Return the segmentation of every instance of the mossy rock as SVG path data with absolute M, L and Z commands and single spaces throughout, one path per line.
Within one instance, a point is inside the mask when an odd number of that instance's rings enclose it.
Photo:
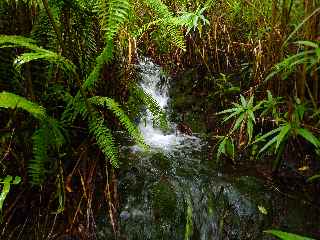
M 152 189 L 152 202 L 153 210 L 155 218 L 166 219 L 170 219 L 174 217 L 175 215 L 177 201 L 177 197 L 175 192 L 174 192 L 173 188 L 170 184 L 170 183 L 165 180 L 160 180 Z
M 153 166 L 162 171 L 168 170 L 170 167 L 170 161 L 166 155 L 160 152 L 157 152 L 151 156 L 151 159 Z

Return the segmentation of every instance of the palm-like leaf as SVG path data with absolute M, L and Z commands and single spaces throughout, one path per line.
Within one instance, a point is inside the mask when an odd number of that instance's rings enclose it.
M 238 103 L 232 103 L 234 107 L 217 113 L 218 115 L 223 114 L 229 114 L 224 118 L 223 122 L 226 122 L 233 118 L 236 118 L 232 129 L 230 133 L 234 132 L 235 131 L 240 128 L 241 125 L 246 124 L 248 137 L 249 137 L 249 143 L 250 143 L 252 139 L 255 120 L 255 117 L 254 112 L 260 108 L 261 103 L 254 105 L 254 98 L 252 95 L 248 101 L 245 99 L 243 95 L 240 95 L 240 104 Z

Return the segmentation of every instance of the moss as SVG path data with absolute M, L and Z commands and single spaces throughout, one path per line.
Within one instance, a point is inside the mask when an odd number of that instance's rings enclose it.
M 151 158 L 152 163 L 154 166 L 155 167 L 162 171 L 168 170 L 170 167 L 170 161 L 167 156 L 160 152 L 156 152 L 158 153 L 153 154 Z
M 175 216 L 177 197 L 171 185 L 166 181 L 160 181 L 153 187 L 152 192 L 152 203 L 154 214 L 156 218 L 167 219 L 169 219 Z

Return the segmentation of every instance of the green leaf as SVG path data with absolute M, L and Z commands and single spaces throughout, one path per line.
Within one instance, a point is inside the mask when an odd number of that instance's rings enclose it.
M 123 111 L 121 107 L 116 101 L 111 98 L 99 96 L 97 96 L 90 98 L 89 101 L 94 104 L 102 106 L 106 106 L 109 110 L 111 110 L 128 132 L 130 135 L 135 141 L 138 144 L 142 147 L 146 149 L 148 148 L 144 141 L 144 139 L 140 131 L 136 126 L 130 119 L 127 114 Z
M 260 205 L 259 204 L 258 209 L 262 214 L 267 215 L 268 213 L 267 209 L 264 207 Z
M 272 130 L 260 137 L 256 139 L 253 143 L 256 143 L 261 141 L 274 134 L 280 131 L 282 127 L 278 127 L 278 128 Z
M 251 119 L 255 124 L 255 118 L 254 114 L 252 110 L 248 110 L 247 112 L 249 117 L 251 118 Z
M 277 139 L 276 150 L 277 150 L 284 139 L 287 135 L 291 128 L 291 125 L 290 124 L 286 124 L 282 126 L 281 129 L 280 133 L 277 135 Z
M 259 154 L 266 150 L 268 148 L 272 145 L 277 141 L 277 136 L 276 136 L 273 138 L 265 145 L 264 146 L 259 152 Z
M 2 212 L 3 205 L 8 193 L 9 193 L 12 182 L 12 176 L 8 175 L 7 175 L 3 181 L 1 182 L 3 185 L 0 196 L 0 212 Z M 15 181 L 16 179 L 18 180 L 16 176 Z M 15 184 L 14 182 L 13 184 Z
M 253 121 L 250 119 L 248 119 L 247 124 L 247 131 L 249 138 L 249 143 L 251 142 L 253 133 Z
M 227 122 L 227 121 L 237 115 L 242 111 L 240 110 L 241 111 L 237 111 L 231 114 L 223 119 L 223 122 Z
M 235 153 L 235 149 L 234 144 L 231 138 L 230 140 L 229 137 L 226 141 L 225 147 L 226 149 L 226 154 L 232 158 L 233 159 L 234 159 Z
M 217 153 L 217 160 L 219 160 L 221 155 L 224 154 L 225 154 L 225 147 L 227 138 L 225 136 L 221 142 L 220 142 Z
M 226 110 L 216 113 L 216 115 L 221 115 L 222 114 L 234 112 L 240 109 L 237 107 L 233 108 L 227 109 Z
M 18 184 L 21 182 L 21 177 L 20 176 L 16 176 L 12 183 L 13 184 L 17 185 Z
M 268 101 L 270 101 L 270 103 L 273 99 L 273 98 L 272 94 L 270 90 L 267 90 Z
M 320 147 L 320 143 L 318 139 L 308 130 L 304 128 L 298 128 L 297 131 L 298 135 L 302 136 L 304 138 L 309 142 L 313 144 L 316 148 L 319 148 Z
M 247 105 L 248 107 L 252 107 L 253 105 L 254 96 L 252 95 L 249 100 L 248 104 Z
M 304 45 L 309 47 L 318 48 L 319 48 L 319 45 L 314 42 L 308 41 L 296 41 L 295 43 L 300 45 Z
M 291 233 L 285 232 L 278 230 L 267 230 L 263 232 L 270 234 L 271 234 L 278 237 L 279 238 L 283 240 L 316 240 L 314 239 L 298 235 Z
M 314 175 L 308 178 L 307 181 L 308 182 L 314 181 L 315 180 L 319 178 L 320 178 L 320 174 L 315 174 L 317 175 Z
M 236 93 L 240 92 L 240 88 L 238 87 L 231 87 L 225 90 L 225 94 L 229 94 Z
M 243 112 L 238 118 L 236 121 L 236 122 L 231 132 L 232 132 L 239 128 L 241 123 L 242 123 L 243 119 L 244 119 L 245 115 Z
M 241 103 L 244 108 L 247 107 L 247 102 L 242 94 L 241 96 L 240 94 L 240 97 Z
M 36 118 L 40 120 L 45 120 L 47 117 L 45 109 L 37 104 L 30 101 L 25 98 L 15 94 L 8 92 L 4 91 L 0 93 L 0 108 L 12 108 L 10 109 L 20 108 L 28 112 Z

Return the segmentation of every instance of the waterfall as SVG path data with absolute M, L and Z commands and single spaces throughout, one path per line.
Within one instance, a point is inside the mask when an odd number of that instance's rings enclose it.
M 153 125 L 152 114 L 147 110 L 143 112 L 144 117 L 138 125 L 146 142 L 150 147 L 150 151 L 145 151 L 137 146 L 131 147 L 123 146 L 121 153 L 122 166 L 119 171 L 118 189 L 120 202 L 118 209 L 118 222 L 121 234 L 121 239 L 136 240 L 148 239 L 152 240 L 165 239 L 195 239 L 208 240 L 231 239 L 261 239 L 261 227 L 264 223 L 264 219 L 257 211 L 257 204 L 265 206 L 264 201 L 268 198 L 263 187 L 250 178 L 235 179 L 221 174 L 214 169 L 210 160 L 207 155 L 206 143 L 200 137 L 186 135 L 175 131 L 176 123 L 169 122 L 168 124 L 172 131 L 168 133 L 161 130 Z M 160 67 L 147 58 L 140 58 L 137 66 L 140 76 L 140 87 L 157 101 L 163 110 L 169 112 L 169 79 L 162 76 Z M 104 222 L 99 225 L 98 240 L 112 239 L 112 226 L 108 225 L 108 219 L 103 215 Z M 186 228 L 193 230 L 189 237 Z M 250 194 L 247 193 L 251 187 Z
M 163 110 L 168 112 L 169 90 L 169 79 L 161 74 L 161 67 L 153 63 L 150 59 L 146 58 L 139 58 L 139 64 L 137 65 L 141 79 L 140 82 L 140 86 L 145 92 L 153 97 L 157 101 L 159 105 Z M 172 131 L 168 134 L 169 133 L 164 133 L 161 129 L 154 127 L 151 111 L 146 110 L 145 117 L 145 121 L 140 121 L 139 128 L 143 135 L 146 143 L 150 146 L 156 148 L 160 148 L 168 150 L 171 150 L 178 147 L 183 141 L 188 140 L 199 141 L 198 137 L 185 135 L 177 132 L 176 129 L 176 124 L 172 123 L 169 123 L 169 126 Z

